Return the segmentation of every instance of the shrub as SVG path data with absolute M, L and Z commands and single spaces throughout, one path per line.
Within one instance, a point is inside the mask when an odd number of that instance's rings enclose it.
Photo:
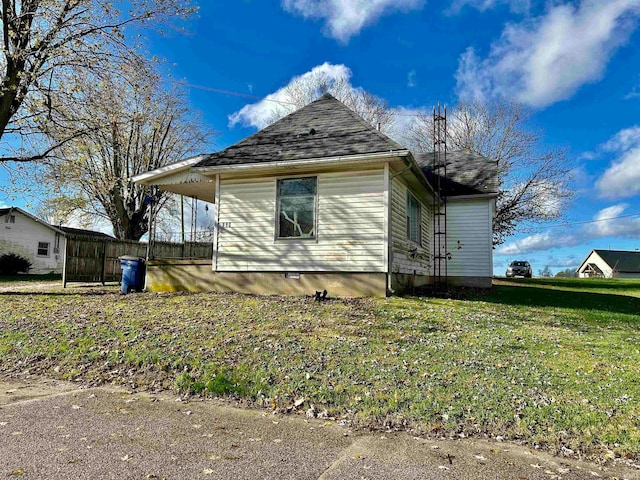
M 32 263 L 27 259 L 19 255 L 12 253 L 7 254 L 0 255 L 0 275 L 16 275 L 19 273 L 28 273 L 29 269 L 32 267 Z

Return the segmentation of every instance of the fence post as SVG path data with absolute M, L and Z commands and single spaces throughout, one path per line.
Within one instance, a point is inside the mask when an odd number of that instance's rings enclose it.
M 105 239 L 102 243 L 102 259 L 101 278 L 101 282 L 103 286 L 105 285 L 106 275 L 107 252 L 107 240 Z
M 69 245 L 68 240 L 69 240 L 68 235 L 66 235 L 62 238 L 64 238 L 64 245 L 63 266 L 63 288 L 66 288 L 67 282 L 67 259 L 68 261 L 67 249 Z

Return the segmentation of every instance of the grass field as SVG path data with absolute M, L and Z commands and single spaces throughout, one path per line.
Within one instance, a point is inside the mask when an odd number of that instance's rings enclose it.
M 501 436 L 558 451 L 640 458 L 640 281 L 534 279 L 530 280 L 499 280 L 491 293 L 461 292 L 455 298 L 408 298 L 333 300 L 322 304 L 299 298 L 246 296 L 227 294 L 141 294 L 122 297 L 112 289 L 91 289 L 22 294 L 8 292 L 0 295 L 0 373 L 41 373 L 94 384 L 114 382 L 139 388 L 172 389 L 205 394 L 232 395 L 268 408 L 287 409 L 302 397 L 306 401 L 298 408 L 350 420 L 366 428 L 412 428 L 438 435 L 478 435 Z

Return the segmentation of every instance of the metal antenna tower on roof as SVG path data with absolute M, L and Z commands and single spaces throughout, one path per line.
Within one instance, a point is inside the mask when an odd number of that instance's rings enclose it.
M 433 141 L 434 145 L 433 152 L 434 193 L 433 238 L 433 268 L 434 286 L 440 288 L 447 285 L 447 264 L 450 257 L 447 247 L 447 222 L 446 218 L 447 208 L 445 191 L 447 175 L 447 126 L 446 105 L 442 109 L 439 102 L 433 111 Z

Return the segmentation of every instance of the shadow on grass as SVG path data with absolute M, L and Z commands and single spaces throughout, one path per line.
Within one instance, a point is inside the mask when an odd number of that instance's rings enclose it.
M 515 285 L 504 284 L 495 286 L 490 293 L 476 296 L 475 299 L 491 303 L 514 306 L 564 308 L 588 311 L 596 311 L 619 314 L 636 315 L 640 324 L 640 298 L 630 296 L 622 294 L 552 289 L 544 288 L 542 283 L 531 283 Z
M 124 297 L 125 295 L 116 290 L 88 290 L 80 292 L 80 291 L 67 290 L 49 291 L 44 290 L 42 291 L 24 291 L 0 291 L 0 297 L 5 296 L 15 296 L 36 297 L 40 296 L 45 297 L 54 297 L 61 296 L 59 297 L 76 296 L 97 296 L 112 295 L 116 294 L 121 295 Z M 129 296 L 142 294 L 140 293 L 130 293 Z
M 496 277 L 496 280 L 502 284 L 511 284 L 529 286 L 545 286 L 570 289 L 587 290 L 597 289 L 602 290 L 640 290 L 640 279 L 611 279 L 597 278 L 581 279 L 573 278 L 559 279 L 555 278 L 511 279 Z
M 0 275 L 0 283 L 7 283 L 40 282 L 59 281 L 63 280 L 61 274 L 44 274 L 40 275 L 30 274 L 21 274 L 17 275 Z

